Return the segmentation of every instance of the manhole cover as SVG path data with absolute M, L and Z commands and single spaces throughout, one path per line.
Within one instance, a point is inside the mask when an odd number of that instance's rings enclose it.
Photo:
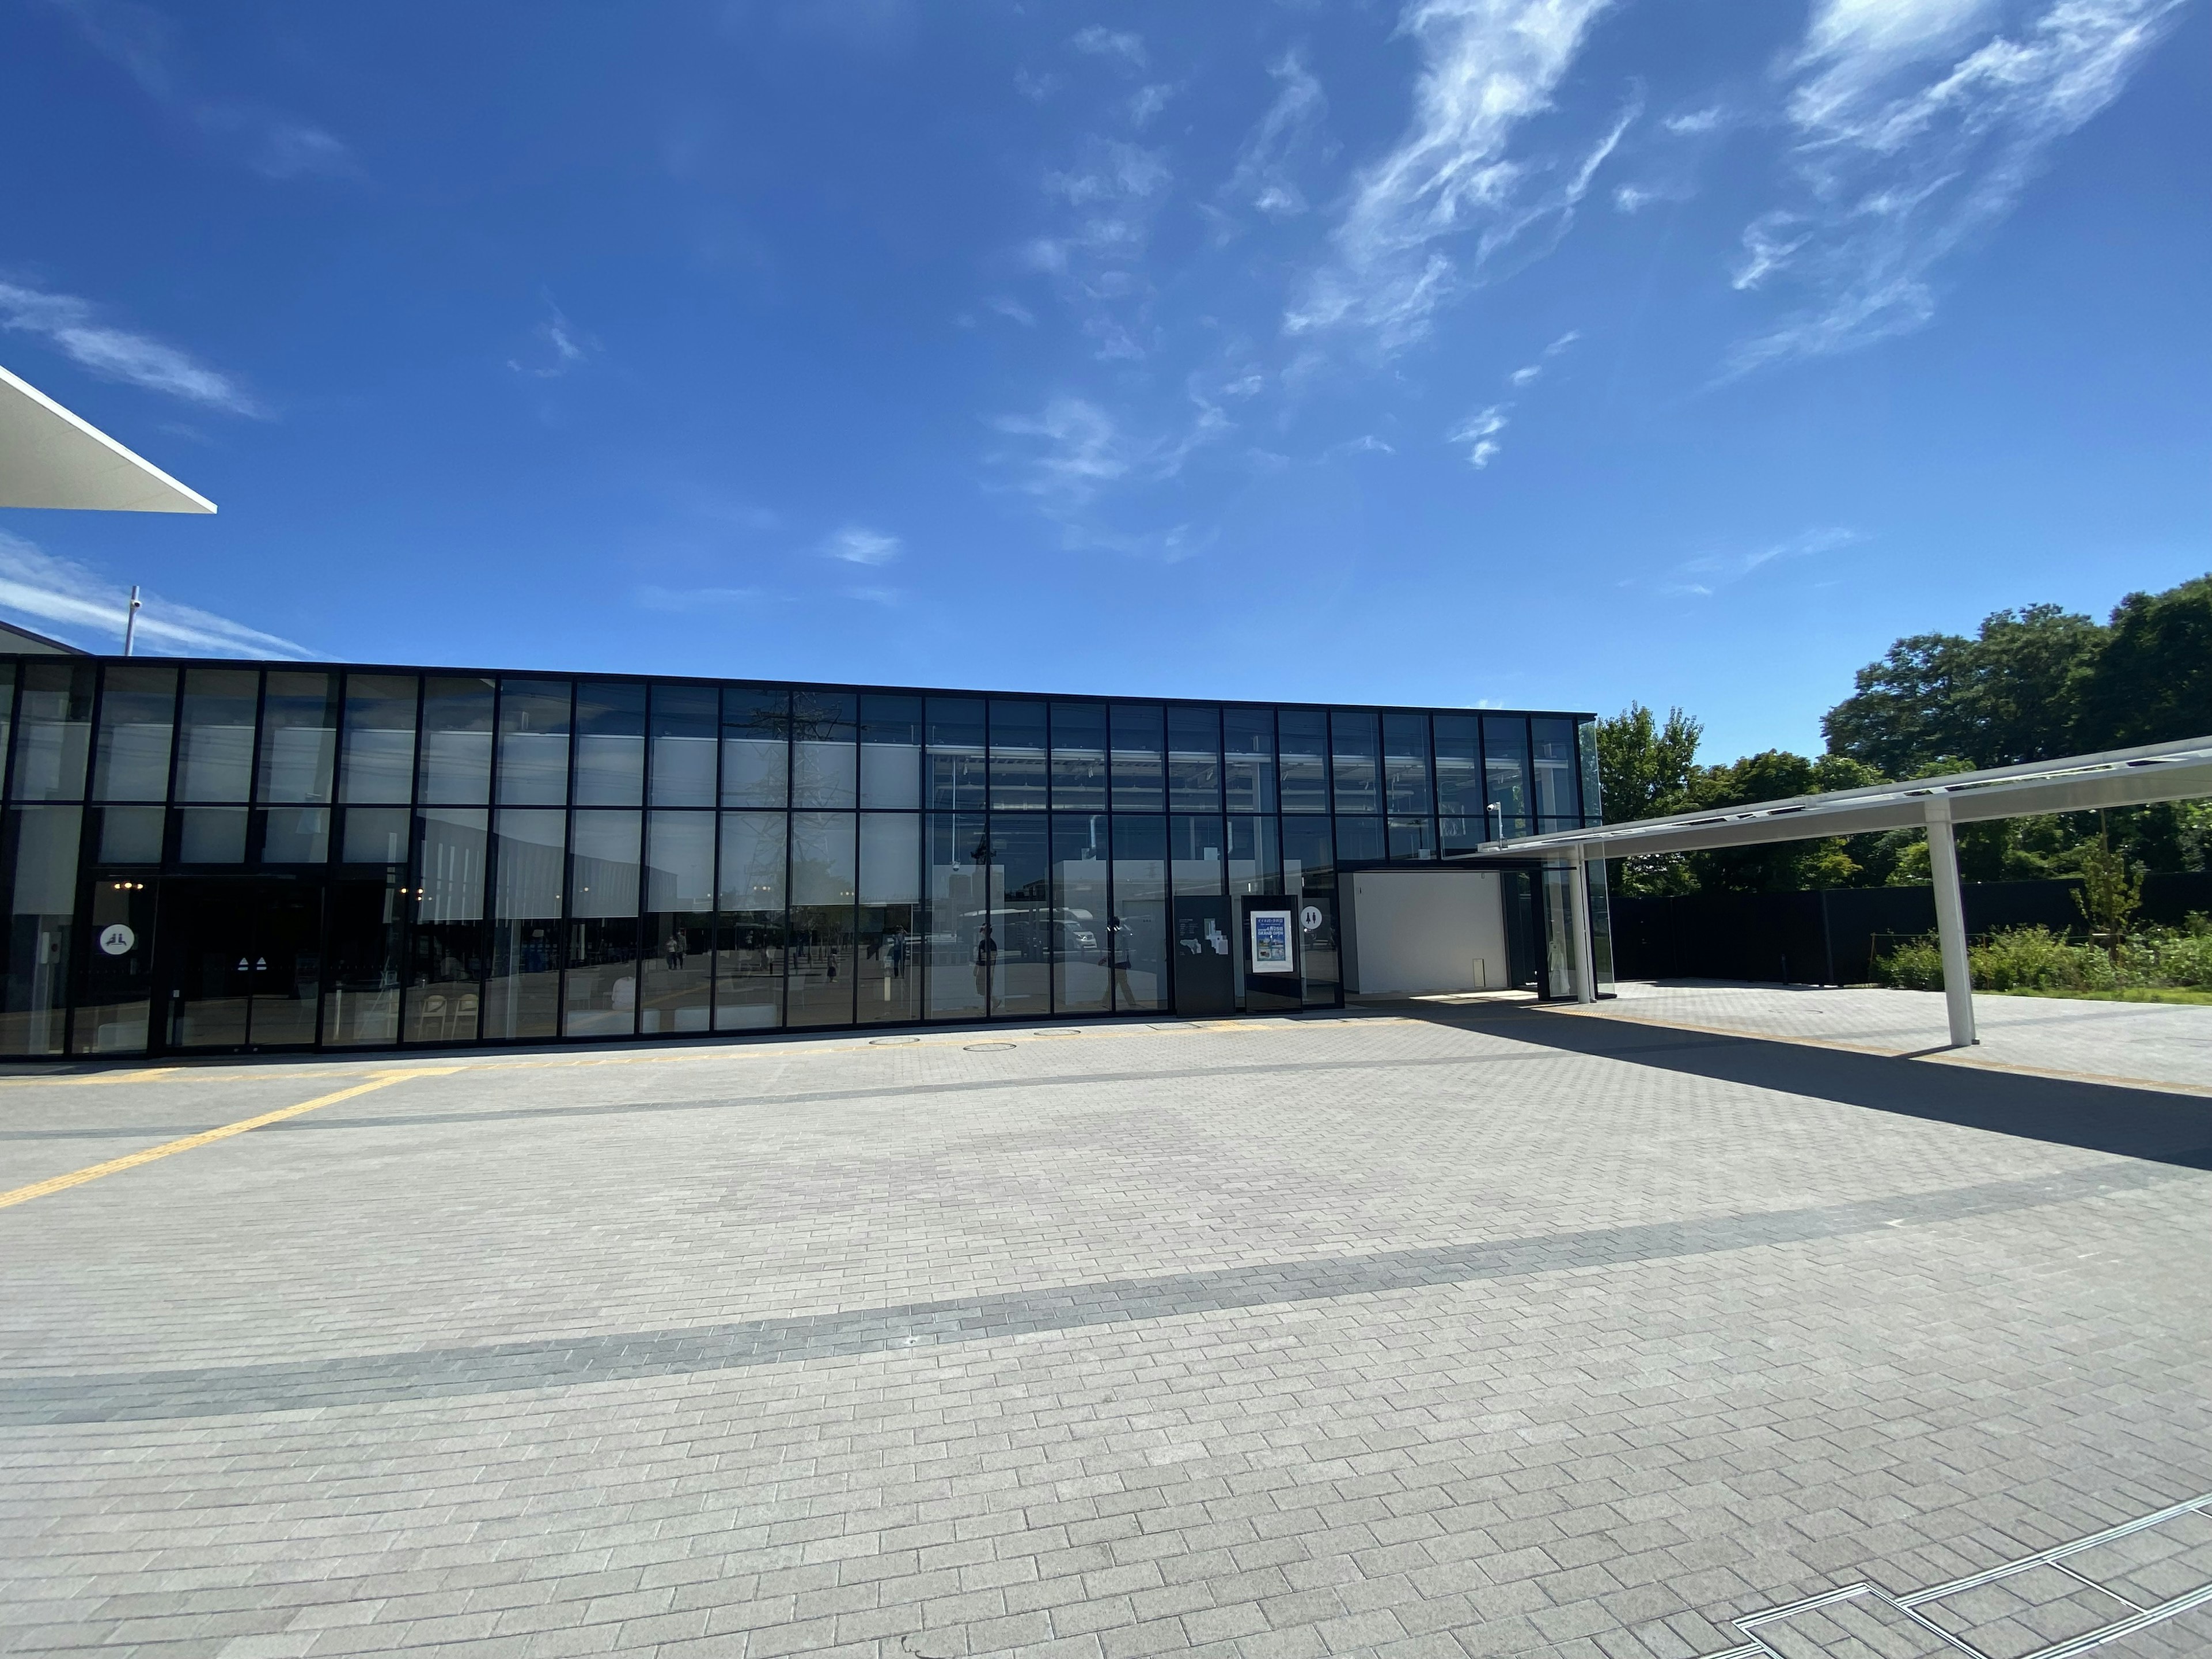
M 1013 1048 L 1016 1045 L 1011 1042 L 983 1042 L 963 1045 L 969 1052 L 1006 1050 Z

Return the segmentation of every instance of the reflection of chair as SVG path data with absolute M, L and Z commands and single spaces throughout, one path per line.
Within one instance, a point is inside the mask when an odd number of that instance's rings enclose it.
M 419 1028 L 421 1035 L 441 1036 L 447 1035 L 447 1000 L 441 994 L 431 994 L 424 998 L 420 1006 Z
M 463 1036 L 473 1038 L 477 1034 L 479 999 L 475 994 L 467 994 L 459 999 L 456 1012 L 456 1019 Z

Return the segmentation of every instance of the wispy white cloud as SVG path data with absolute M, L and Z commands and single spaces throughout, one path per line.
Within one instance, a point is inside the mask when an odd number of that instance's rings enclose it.
M 264 416 L 267 411 L 230 375 L 204 364 L 180 348 L 100 319 L 97 307 L 82 297 L 0 281 L 0 327 L 44 338 L 81 365 L 104 378 L 137 386 L 206 407 L 242 416 Z
M 1035 328 L 1037 320 L 1034 313 L 1027 307 L 1009 296 L 995 295 L 985 299 L 986 308 L 1026 328 Z
M 1349 324 L 1372 330 L 1387 350 L 1424 334 L 1435 311 L 1495 253 L 1540 221 L 1563 226 L 1628 124 L 1624 115 L 1572 165 L 1511 156 L 1510 143 L 1521 124 L 1546 110 L 1607 0 L 1415 0 L 1403 15 L 1400 31 L 1418 41 L 1423 58 L 1411 126 L 1391 153 L 1362 173 L 1333 239 L 1334 254 L 1285 319 L 1292 332 Z
M 1712 106 L 1667 117 L 1660 124 L 1665 131 L 1678 136 L 1696 136 L 1716 131 L 1724 123 L 1725 112 L 1721 106 Z
M 1169 83 L 1152 83 L 1142 87 L 1130 97 L 1127 105 L 1127 114 L 1132 125 L 1140 130 L 1146 126 L 1163 112 L 1178 88 Z
M 1299 52 L 1292 49 L 1268 67 L 1279 88 L 1266 112 L 1240 148 L 1236 165 L 1219 193 L 1227 202 L 1280 220 L 1307 212 L 1309 204 L 1292 172 L 1302 151 L 1312 147 L 1328 106 L 1321 83 L 1306 67 Z
M 1077 165 L 1045 173 L 1042 190 L 1066 210 L 1066 217 L 1049 233 L 1033 239 L 1018 252 L 1018 263 L 1030 272 L 1048 276 L 1101 361 L 1140 361 L 1156 341 L 1149 308 L 1153 289 L 1144 265 L 1155 222 L 1174 180 L 1164 151 L 1094 135 L 1084 140 Z
M 1132 70 L 1142 70 L 1149 59 L 1142 37 L 1134 32 L 1113 31 L 1095 24 L 1079 31 L 1069 42 L 1078 52 L 1115 60 Z
M 1003 416 L 993 422 L 994 430 L 1012 442 L 990 458 L 1012 475 L 1015 489 L 1031 497 L 1048 518 L 1060 525 L 1069 546 L 1098 547 L 1167 559 L 1187 556 L 1204 542 L 1187 525 L 1134 533 L 1111 528 L 1097 512 L 1109 492 L 1131 491 L 1165 483 L 1179 476 L 1194 456 L 1235 429 L 1226 413 L 1194 386 L 1189 394 L 1194 413 L 1179 428 L 1133 434 L 1097 403 L 1074 395 L 1052 398 L 1036 414 Z
M 1514 369 L 1506 377 L 1509 384 L 1517 389 L 1532 384 L 1541 377 L 1550 362 L 1575 344 L 1581 337 L 1579 331 L 1570 330 L 1547 345 L 1534 362 Z
M 201 96 L 193 88 L 172 19 L 137 0 L 50 0 L 75 20 L 88 42 L 124 70 L 148 96 L 234 155 L 252 170 L 271 179 L 358 177 L 362 170 L 349 147 L 327 130 L 252 102 Z
M 1507 428 L 1509 404 L 1492 404 L 1470 416 L 1448 436 L 1447 442 L 1468 447 L 1468 463 L 1478 471 L 1486 469 L 1501 449 L 1497 435 Z
M 544 301 L 549 315 L 533 328 L 532 336 L 540 349 L 532 362 L 510 357 L 507 366 L 514 372 L 537 380 L 562 378 L 600 352 L 598 340 L 576 327 L 548 295 Z
M 1660 592 L 1680 597 L 1708 598 L 1777 562 L 1822 556 L 1865 541 L 1865 533 L 1842 526 L 1826 526 L 1811 529 L 1782 541 L 1750 550 L 1704 555 L 1674 566 L 1656 586 Z
M 120 641 L 128 612 L 128 589 L 82 563 L 48 553 L 30 541 L 0 531 L 0 609 L 60 627 L 65 632 Z M 303 646 L 207 611 L 146 592 L 134 635 L 139 647 L 158 653 L 164 647 L 179 654 L 302 659 L 316 654 Z
M 1332 446 L 1323 453 L 1326 459 L 1365 453 L 1395 454 L 1396 451 L 1392 445 L 1374 434 L 1364 434 Z
M 847 526 L 826 537 L 819 550 L 824 556 L 854 564 L 873 567 L 890 563 L 901 554 L 902 544 L 899 538 L 860 526 Z
M 1731 280 L 1739 289 L 1786 285 L 1799 297 L 1799 307 L 1732 354 L 1728 373 L 1782 359 L 1832 354 L 1914 329 L 1935 314 L 1936 266 L 2010 211 L 2056 143 L 2108 106 L 2174 20 L 2181 0 L 1818 0 L 1798 50 L 1786 64 L 1785 119 L 1793 136 L 1790 201 L 1750 222 Z
M 1041 105 L 1045 102 L 1065 84 L 1063 77 L 1052 72 L 1034 72 L 1018 67 L 1013 76 L 1013 84 L 1018 94 L 1030 102 Z

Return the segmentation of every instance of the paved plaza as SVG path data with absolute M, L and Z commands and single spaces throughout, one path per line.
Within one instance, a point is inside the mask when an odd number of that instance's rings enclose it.
M 2112 1631 L 2104 1655 L 2212 1653 L 2212 1103 L 2191 1093 L 1768 1039 L 1630 995 L 1597 1016 L 1507 1005 L 1404 1005 L 1295 1020 L 830 1036 L 726 1047 L 31 1074 L 1 1079 L 0 1650 L 208 1655 L 1489 1655 L 2029 1659 Z M 2197 1080 L 2212 1073 L 2212 1010 L 2120 1010 L 2202 1017 Z

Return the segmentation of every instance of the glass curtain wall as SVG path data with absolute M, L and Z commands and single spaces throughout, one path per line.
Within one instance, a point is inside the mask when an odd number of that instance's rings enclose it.
M 7 756 L 0 872 L 11 903 L 0 1044 L 16 1054 L 135 1053 L 167 1040 L 160 935 L 165 881 L 271 868 L 297 893 L 299 981 L 288 1033 L 331 1047 L 637 1036 L 1167 1010 L 1174 898 L 1285 891 L 1301 899 L 1310 997 L 1334 999 L 1338 872 L 1373 862 L 1426 860 L 1505 835 L 1580 823 L 1596 811 L 1586 722 L 1571 716 L 1097 702 L 186 663 L 0 661 L 0 749 Z M 200 884 L 172 919 L 188 932 L 223 890 Z M 1592 884 L 1601 981 L 1607 967 L 1601 889 Z

